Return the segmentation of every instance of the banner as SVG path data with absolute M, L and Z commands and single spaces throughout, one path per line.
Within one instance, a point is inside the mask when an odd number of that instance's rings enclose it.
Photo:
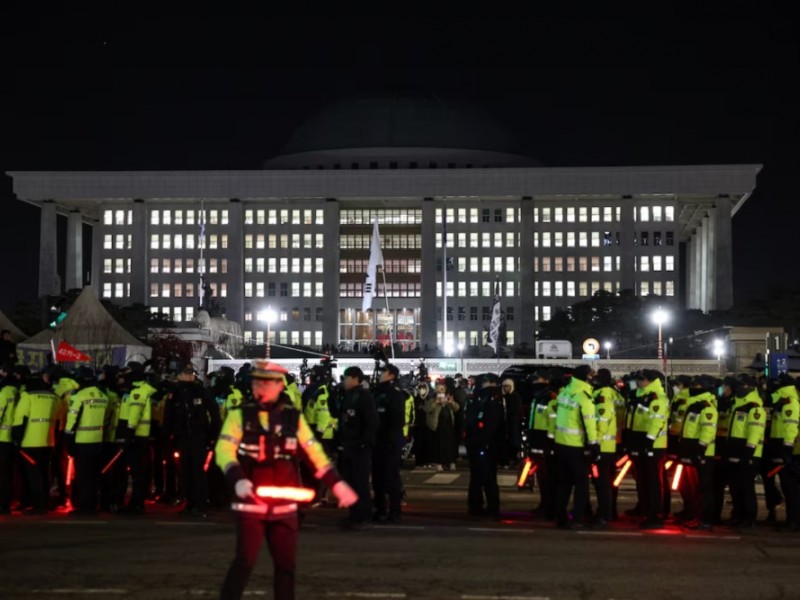
M 362 309 L 365 312 L 371 308 L 373 300 L 377 290 L 377 266 L 383 267 L 384 262 L 380 244 L 380 239 L 377 219 L 375 219 L 373 229 L 370 247 L 370 255 L 363 292 Z
M 57 362 L 88 362 L 92 359 L 87 355 L 63 341 L 61 341 L 58 346 L 56 353 L 56 358 Z
M 495 291 L 492 305 L 491 318 L 489 332 L 489 344 L 494 350 L 496 355 L 499 353 L 502 321 L 502 314 L 500 300 L 500 286 L 499 282 L 496 282 Z

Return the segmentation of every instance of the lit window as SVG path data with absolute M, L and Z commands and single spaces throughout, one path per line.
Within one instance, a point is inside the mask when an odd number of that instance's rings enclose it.
M 113 268 L 113 264 L 112 259 L 104 259 L 103 264 L 104 264 L 104 268 L 103 272 L 106 273 L 112 273 Z
M 155 250 L 159 249 L 159 239 L 160 239 L 158 235 L 151 235 L 150 248 Z
M 591 233 L 591 246 L 594 247 L 600 247 L 601 245 L 600 236 L 600 232 L 594 231 L 592 232 Z
M 566 295 L 570 297 L 574 297 L 576 292 L 575 281 L 567 281 L 566 284 Z
M 194 225 L 195 223 L 195 211 L 191 210 L 187 210 L 186 212 L 185 210 L 185 224 L 188 225 Z M 188 310 L 190 309 L 187 309 L 187 320 L 191 320 L 188 316 Z
M 173 221 L 175 225 L 182 225 L 183 223 L 183 211 L 181 210 L 176 210 L 174 213 L 173 217 Z
M 167 234 L 166 234 L 164 235 L 163 235 L 161 240 L 162 248 L 163 249 L 170 249 L 171 247 L 171 236 Z
M 546 296 L 547 297 L 551 296 L 551 282 L 547 281 L 542 281 L 541 284 L 542 296 Z
M 574 223 L 576 218 L 575 209 L 574 207 L 567 207 L 566 212 L 566 221 L 569 223 Z
M 675 210 L 673 206 L 668 206 L 664 207 L 665 216 L 665 220 L 669 222 L 673 222 L 674 220 L 674 212 Z M 669 293 L 666 295 L 670 295 Z
M 584 223 L 588 221 L 588 208 L 586 207 L 579 207 L 579 209 L 578 218 L 579 222 Z
M 323 293 L 324 287 L 323 282 L 315 282 L 314 285 L 314 293 L 315 297 L 323 297 Z
M 648 206 L 642 206 L 640 207 L 639 216 L 639 220 L 643 222 L 646 222 L 650 220 L 650 214 L 649 216 L 650 211 Z
M 662 271 L 662 256 L 658 255 L 656 255 L 652 257 L 652 270 L 658 272 Z M 660 292 L 656 293 L 660 294 Z
M 575 247 L 575 232 L 570 231 L 568 232 L 567 233 L 567 247 Z
M 543 272 L 547 272 L 551 271 L 551 258 L 549 257 L 541 257 L 541 269 Z
M 641 281 L 643 282 L 640 282 L 640 295 L 643 296 L 649 295 L 649 282 L 645 281 Z
M 661 295 L 662 293 L 662 283 L 659 281 L 654 281 L 652 285 L 653 294 L 656 295 Z
M 506 284 L 506 297 L 511 297 L 515 296 L 515 282 L 513 281 L 507 281 Z
M 551 222 L 551 209 L 549 208 L 542 208 L 542 221 L 543 223 L 547 223 Z
M 612 207 L 603 207 L 603 218 L 604 222 L 612 222 L 613 218 Z
M 165 225 L 170 225 L 171 223 L 171 214 L 169 210 L 163 210 L 162 213 L 162 224 Z
M 256 297 L 257 297 L 261 298 L 265 296 L 265 291 L 264 282 L 256 282 L 256 288 L 255 293 Z
M 560 232 L 554 232 L 553 234 L 554 246 L 557 247 L 563 247 L 563 232 L 558 231 Z
M 181 283 L 175 283 L 173 287 L 173 293 L 174 297 L 179 298 L 177 297 L 182 297 L 182 294 L 183 288 Z
M 665 269 L 667 272 L 671 272 L 675 270 L 674 267 L 674 256 L 668 254 L 665 258 Z
M 312 267 L 312 260 L 309 256 L 309 258 L 304 258 L 303 261 L 303 273 L 311 273 L 313 272 Z
M 194 234 L 186 234 L 184 239 L 185 243 L 185 248 L 188 249 L 194 249 L 195 247 L 195 238 Z
M 478 257 L 469 257 L 469 271 L 472 272 L 479 272 L 479 266 Z
M 592 272 L 599 272 L 600 270 L 600 257 L 596 256 L 592 256 L 594 257 L 591 257 L 591 268 Z
M 563 282 L 561 281 L 558 281 L 554 282 L 554 294 L 552 295 L 559 297 L 563 296 Z
M 515 234 L 513 233 L 506 233 L 506 246 L 507 248 L 511 248 L 515 247 Z
M 164 283 L 162 284 L 161 293 L 161 297 L 165 298 L 169 298 L 170 296 L 171 291 L 171 287 L 169 283 Z
M 482 265 L 482 269 L 481 267 L 482 272 L 491 272 L 491 257 L 482 257 L 481 261 Z
M 245 211 L 244 220 L 244 224 L 247 225 L 252 225 L 254 221 L 253 215 L 254 211 L 250 209 L 246 210 Z
M 652 220 L 655 222 L 661 222 L 662 218 L 662 207 L 660 206 L 653 206 L 652 209 Z
M 124 235 L 116 235 L 115 238 L 115 248 L 118 249 L 126 249 L 125 240 L 126 242 L 126 236 Z
M 219 214 L 217 210 L 209 210 L 208 212 L 207 210 L 208 216 L 208 220 L 209 224 L 213 225 L 217 225 L 219 222 Z
M 470 282 L 469 283 L 469 295 L 472 297 L 477 297 L 479 294 L 479 287 L 478 282 L 472 281 Z
M 588 283 L 582 281 L 578 283 L 578 294 L 580 297 L 584 297 L 588 296 Z
M 104 213 L 103 224 L 106 225 L 112 225 L 113 223 L 113 211 L 109 210 L 105 210 Z
M 107 235 L 104 235 L 104 249 L 112 249 L 113 247 L 113 236 L 109 234 L 105 234 Z
M 502 257 L 494 257 L 494 272 L 502 272 L 503 268 L 503 261 Z
M 155 283 L 151 283 L 150 286 L 150 297 L 158 297 L 159 295 L 159 284 Z
M 613 271 L 613 257 L 611 257 L 605 256 L 607 257 L 603 257 L 603 269 L 605 272 L 609 272 Z
M 316 209 L 315 212 L 315 223 L 318 225 L 323 225 L 324 223 L 324 210 L 322 209 Z
M 642 272 L 646 272 L 650 270 L 650 263 L 649 259 L 650 257 L 646 255 L 640 257 L 640 269 Z
M 552 309 L 552 307 L 548 306 L 543 306 L 542 309 L 542 320 L 547 321 L 551 319 Z
M 244 285 L 244 296 L 247 297 L 252 297 L 253 295 L 253 287 L 252 282 L 245 282 Z
M 582 232 L 579 232 L 579 240 L 578 242 L 580 247 L 587 247 L 588 245 L 588 232 L 584 231 L 580 231 Z
M 221 224 L 226 226 L 229 222 L 229 211 L 226 209 L 220 211 L 221 213 Z
M 486 297 L 493 296 L 492 283 L 487 281 L 485 281 L 481 283 L 482 292 L 482 296 Z
M 267 213 L 267 224 L 272 225 L 278 224 L 278 210 L 269 210 Z M 264 211 L 260 209 L 257 213 L 257 224 L 264 224 Z
M 588 271 L 588 258 L 584 256 L 578 258 L 578 267 L 579 271 L 584 272 Z
M 309 249 L 312 248 L 313 244 L 312 242 L 313 238 L 312 234 L 303 234 L 303 248 Z
M 675 294 L 674 285 L 674 281 L 666 281 L 665 284 L 666 292 L 665 296 L 674 296 Z
M 186 267 L 185 272 L 188 273 L 193 273 L 194 271 L 194 259 L 188 258 L 190 259 L 186 259 Z
M 516 209 L 512 208 L 507 208 L 506 211 L 506 222 L 509 223 L 514 223 L 516 220 Z
M 516 271 L 515 262 L 515 257 L 508 256 L 510 257 L 506 257 L 506 271 L 509 272 L 514 272 Z
M 315 247 L 318 248 L 323 248 L 323 234 L 315 234 Z
M 184 295 L 187 297 L 194 297 L 194 284 L 192 283 L 186 283 L 184 287 Z M 187 320 L 191 320 L 191 317 L 187 315 Z
M 280 258 L 279 261 L 279 266 L 280 264 L 279 271 L 281 273 L 288 273 L 289 271 L 289 266 L 288 258 Z
M 559 207 L 557 207 L 553 209 L 554 217 L 554 222 L 559 223 L 563 222 L 563 208 Z
M 181 234 L 176 234 L 173 238 L 173 248 L 178 249 L 182 249 L 183 245 L 182 240 L 183 242 L 183 238 Z
M 553 262 L 554 262 L 553 270 L 557 272 L 559 272 L 563 271 L 563 257 L 555 257 Z

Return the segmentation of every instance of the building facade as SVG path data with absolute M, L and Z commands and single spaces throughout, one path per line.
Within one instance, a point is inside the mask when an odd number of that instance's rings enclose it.
M 760 165 L 546 168 L 505 148 L 501 130 L 485 119 L 426 98 L 375 98 L 333 106 L 302 125 L 282 154 L 254 171 L 64 172 L 12 172 L 16 198 L 41 206 L 39 295 L 58 293 L 56 223 L 59 213 L 68 219 L 64 290 L 91 283 L 101 296 L 123 304 L 142 303 L 182 324 L 192 320 L 200 302 L 201 273 L 229 319 L 241 322 L 246 340 L 263 343 L 267 328 L 263 320 L 269 308 L 277 315 L 269 330 L 273 343 L 319 347 L 325 344 L 351 346 L 394 337 L 407 348 L 484 344 L 494 290 L 498 287 L 506 315 L 509 344 L 533 343 L 538 322 L 600 290 L 660 295 L 704 311 L 728 308 L 732 302 L 731 219 L 753 191 Z M 385 267 L 371 311 L 360 310 L 373 220 L 379 223 Z M 92 224 L 92 269 L 87 278 L 81 250 L 83 223 Z M 351 130 L 367 132 L 352 140 Z

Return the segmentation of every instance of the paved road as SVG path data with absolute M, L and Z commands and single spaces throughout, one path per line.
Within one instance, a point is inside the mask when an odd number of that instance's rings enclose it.
M 356 532 L 341 530 L 335 525 L 343 513 L 330 507 L 311 510 L 303 525 L 299 555 L 298 598 L 429 598 L 447 600 L 530 600 L 541 597 L 556 600 L 600 600 L 712 598 L 747 599 L 800 598 L 800 535 L 776 533 L 764 526 L 751 534 L 721 527 L 708 535 L 686 533 L 674 526 L 656 533 L 642 533 L 625 520 L 610 532 L 565 532 L 530 517 L 531 495 L 505 486 L 502 499 L 505 519 L 500 523 L 470 519 L 464 515 L 466 474 L 405 473 L 409 500 L 403 525 Z M 154 505 L 147 516 L 138 518 L 104 517 L 94 520 L 56 514 L 40 517 L 3 517 L 0 524 L 0 595 L 3 600 L 27 599 L 130 598 L 139 599 L 214 598 L 232 554 L 234 536 L 229 515 L 219 513 L 204 521 L 188 521 Z M 264 551 L 246 597 L 271 598 L 270 568 Z M 622 509 L 632 503 L 630 486 L 623 489 Z

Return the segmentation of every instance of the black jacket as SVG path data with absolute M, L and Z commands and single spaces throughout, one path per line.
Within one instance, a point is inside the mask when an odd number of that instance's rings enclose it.
M 215 438 L 221 427 L 221 420 L 218 406 L 201 383 L 178 382 L 175 387 L 165 399 L 164 414 L 164 433 L 171 436 L 182 437 L 188 436 L 197 437 Z
M 504 418 L 504 411 L 502 401 L 502 393 L 500 387 L 487 387 L 476 391 L 473 398 L 467 403 L 466 416 L 466 445 L 469 452 L 489 452 L 496 456 L 500 455 L 505 451 Z
M 378 417 L 374 399 L 368 390 L 360 386 L 350 390 L 342 391 L 338 402 L 330 405 L 332 414 L 338 421 L 339 438 L 343 448 L 369 448 L 374 444 L 378 425 Z
M 406 394 L 393 382 L 379 383 L 375 388 L 374 393 L 378 422 L 375 445 L 385 446 L 402 444 L 405 421 L 405 406 Z

